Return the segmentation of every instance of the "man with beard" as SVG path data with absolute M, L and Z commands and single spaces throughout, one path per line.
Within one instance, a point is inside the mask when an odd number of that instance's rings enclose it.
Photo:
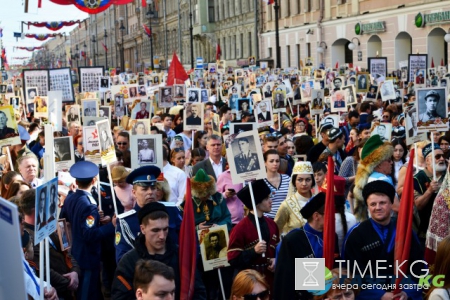
M 417 173 L 414 177 L 414 187 L 415 205 L 418 211 L 420 218 L 420 223 L 417 233 L 422 244 L 424 246 L 427 231 L 434 201 L 445 176 L 445 172 L 447 168 L 444 154 L 440 147 L 437 143 L 430 143 L 423 148 L 422 151 L 426 164 L 425 168 Z M 436 182 L 433 178 L 433 162 L 434 160 L 436 175 Z M 435 158 L 432 157 L 432 147 L 434 147 L 434 152 Z
M 209 242 L 210 244 L 207 250 L 207 260 L 210 260 L 227 256 L 227 248 L 225 247 L 221 247 L 220 242 L 220 236 L 218 232 L 213 232 L 209 234 Z

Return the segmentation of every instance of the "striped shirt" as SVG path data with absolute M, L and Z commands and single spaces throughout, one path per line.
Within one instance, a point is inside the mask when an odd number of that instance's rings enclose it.
M 290 176 L 289 176 L 285 174 L 280 174 L 281 178 L 279 187 L 274 187 L 267 179 L 263 179 L 272 192 L 271 198 L 273 202 L 272 203 L 272 210 L 270 213 L 266 213 L 265 216 L 274 219 L 279 208 L 281 204 L 287 197 L 289 186 Z

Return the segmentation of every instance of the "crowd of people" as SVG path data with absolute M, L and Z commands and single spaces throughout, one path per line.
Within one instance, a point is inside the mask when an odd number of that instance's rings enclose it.
M 127 127 L 128 116 L 115 116 L 113 103 L 102 103 L 111 106 L 110 128 L 117 159 L 111 166 L 111 179 L 106 168 L 88 161 L 83 146 L 82 126 L 72 106 L 61 131 L 54 132 L 54 137 L 69 136 L 73 141 L 75 164 L 67 170 L 74 179 L 66 193 L 59 190 L 59 218 L 71 223 L 70 250 L 62 246 L 56 232 L 50 235 L 50 277 L 44 293 L 47 299 L 180 299 L 181 293 L 180 260 L 180 228 L 184 217 L 186 201 L 192 201 L 196 230 L 206 230 L 224 225 L 230 238 L 225 248 L 219 234 L 209 235 L 207 257 L 198 255 L 192 299 L 326 299 L 449 299 L 450 270 L 448 229 L 443 230 L 432 221 L 448 219 L 447 194 L 450 190 L 448 171 L 450 132 L 435 132 L 411 143 L 406 137 L 412 129 L 416 137 L 417 123 L 411 115 L 412 107 L 418 109 L 413 85 L 395 81 L 395 87 L 405 96 L 386 101 L 379 94 L 366 100 L 366 92 L 356 94 L 356 101 L 346 102 L 346 112 L 332 113 L 330 107 L 318 102 L 314 108 L 308 100 L 293 106 L 302 77 L 289 72 L 257 70 L 259 86 L 251 89 L 247 78 L 241 82 L 239 98 L 249 99 L 239 111 L 229 106 L 234 94 L 223 91 L 234 86 L 236 78 L 230 74 L 222 84 L 215 81 L 209 99 L 186 116 L 184 104 L 170 98 L 163 101 L 173 102 L 173 107 L 166 110 L 149 109 L 143 104 L 136 118 L 151 120 L 145 132 L 162 137 L 162 145 L 144 139 L 139 142 L 139 162 L 150 163 L 131 170 L 131 135 L 141 135 Z M 345 260 L 345 270 L 368 266 L 377 271 L 379 260 L 386 260 L 377 283 L 389 284 L 393 275 L 397 217 L 405 186 L 405 176 L 409 163 L 414 167 L 414 213 L 409 262 L 427 261 L 428 265 L 415 264 L 407 273 L 408 283 L 418 283 L 419 276 L 444 274 L 448 277 L 442 287 L 402 289 L 398 295 L 388 288 L 333 288 L 320 295 L 306 290 L 296 290 L 296 258 L 322 258 L 324 254 L 325 201 L 328 189 L 334 189 L 335 225 L 335 260 Z M 8 147 L 10 159 L 4 161 L 0 196 L 18 205 L 23 225 L 22 246 L 29 267 L 37 273 L 28 276 L 34 279 L 39 270 L 40 247 L 33 243 L 35 225 L 43 223 L 36 219 L 35 190 L 43 181 L 45 133 L 38 120 L 30 112 L 24 119 L 17 118 L 21 144 Z M 263 161 L 249 151 L 249 139 L 241 138 L 238 143 L 241 154 L 227 158 L 225 142 L 233 123 L 271 122 L 270 126 L 257 126 Z M 322 78 L 339 78 L 342 87 L 326 80 L 316 95 L 329 97 L 355 82 L 352 70 L 325 70 Z M 266 178 L 252 181 L 254 204 L 248 183 L 236 183 L 232 174 L 252 171 L 263 168 Z M 437 118 L 436 94 L 430 93 L 425 96 L 427 121 Z M 216 270 L 206 272 L 201 260 L 219 259 L 225 257 L 229 265 L 220 268 L 221 278 Z M 331 271 L 333 283 L 347 283 L 353 280 L 352 276 L 343 277 L 336 263 Z M 204 126 L 203 130 L 185 130 L 183 117 L 191 121 L 199 118 L 194 124 Z M 251 111 L 261 99 L 272 99 L 272 108 L 265 102 L 257 113 Z M 367 81 L 356 81 L 360 89 L 381 83 Z M 162 153 L 162 169 L 151 164 L 159 159 L 157 153 Z M 326 176 L 331 173 L 334 177 L 334 187 L 327 185 Z M 374 278 L 361 276 L 360 282 L 373 282 Z M 408 152 L 416 148 L 415 158 L 411 162 Z M 334 162 L 334 168 L 327 167 L 330 155 Z M 233 159 L 236 170 L 231 170 L 228 160 Z M 321 114 L 313 115 L 310 111 L 321 109 Z M 29 291 L 30 297 L 35 297 L 37 291 Z M 155 85 L 165 81 L 163 75 Z M 210 75 L 205 71 L 206 83 Z M 128 112 L 131 118 L 131 103 Z

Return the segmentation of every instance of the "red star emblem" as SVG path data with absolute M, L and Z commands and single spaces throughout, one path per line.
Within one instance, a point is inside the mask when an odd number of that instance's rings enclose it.
M 92 134 L 92 138 L 97 139 L 98 138 L 98 134 L 97 129 L 93 131 Z

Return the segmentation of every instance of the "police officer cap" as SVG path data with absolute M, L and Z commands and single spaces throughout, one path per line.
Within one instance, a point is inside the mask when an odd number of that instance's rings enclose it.
M 142 224 L 142 220 L 149 214 L 156 211 L 162 211 L 166 213 L 168 215 L 167 209 L 166 208 L 164 204 L 157 202 L 150 202 L 142 207 L 139 211 L 138 214 L 139 224 Z
M 133 185 L 146 186 L 155 186 L 157 179 L 161 172 L 159 168 L 154 166 L 143 166 L 139 168 L 134 170 L 127 176 L 126 181 L 128 183 Z
M 91 180 L 98 175 L 99 171 L 99 169 L 97 165 L 91 162 L 87 161 L 81 161 L 76 163 L 70 168 L 69 172 L 72 177 L 78 180 L 87 181 Z
M 425 99 L 427 99 L 429 97 L 435 97 L 438 101 L 440 98 L 440 97 L 439 93 L 434 90 L 431 90 L 426 94 Z
M 395 190 L 393 186 L 389 183 L 385 181 L 381 180 L 375 180 L 365 185 L 365 186 L 362 193 L 363 195 L 364 200 L 367 206 L 367 200 L 370 195 L 374 193 L 379 193 L 384 194 L 389 197 L 389 198 L 392 204 L 394 202 L 395 194 Z
M 324 192 L 320 192 L 311 198 L 300 211 L 300 212 L 305 219 L 309 218 L 322 207 L 325 205 L 325 201 L 326 195 Z
M 263 179 L 259 179 L 259 180 L 254 181 L 251 183 L 255 202 L 255 206 L 256 205 L 260 203 L 271 194 L 271 190 L 270 189 L 264 181 Z M 253 210 L 250 192 L 249 185 L 247 185 L 237 193 L 237 197 L 241 200 L 248 209 Z

